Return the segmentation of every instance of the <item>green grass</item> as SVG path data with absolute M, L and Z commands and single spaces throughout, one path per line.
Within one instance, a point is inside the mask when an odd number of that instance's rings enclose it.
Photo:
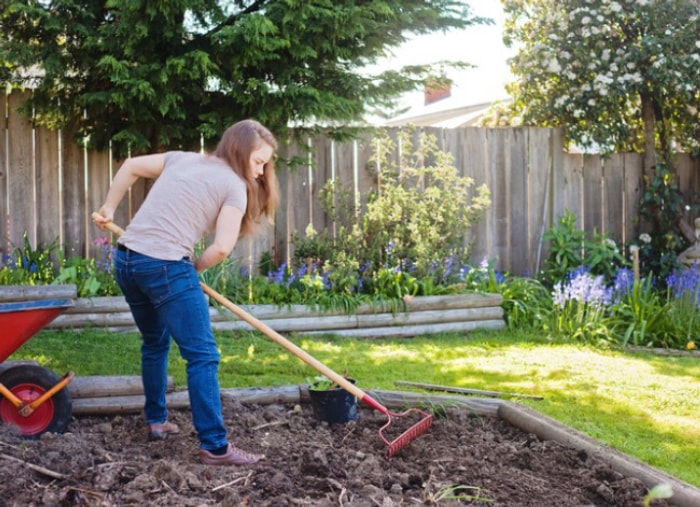
M 527 335 L 516 336 L 506 331 L 474 333 L 468 335 L 450 334 L 410 339 L 359 339 L 332 337 L 292 337 L 292 341 L 338 373 L 347 373 L 357 380 L 361 389 L 399 389 L 393 383 L 398 380 L 543 396 L 545 400 L 514 399 L 625 453 L 696 486 L 700 486 L 700 361 L 695 357 L 672 357 L 598 349 L 584 345 L 550 343 Z M 35 359 L 58 374 L 71 370 L 79 376 L 139 374 L 139 337 L 135 334 L 117 334 L 92 330 L 79 333 L 67 331 L 42 331 L 21 347 L 10 359 Z M 220 379 L 222 387 L 270 386 L 308 383 L 318 373 L 269 339 L 256 333 L 221 333 L 217 334 L 222 356 Z M 184 362 L 173 349 L 170 371 L 177 385 L 185 386 Z

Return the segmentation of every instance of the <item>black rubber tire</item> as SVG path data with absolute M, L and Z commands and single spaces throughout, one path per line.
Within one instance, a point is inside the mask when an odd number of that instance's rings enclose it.
M 42 434 L 48 432 L 63 433 L 67 427 L 72 416 L 72 399 L 67 388 L 63 388 L 46 401 L 32 414 L 26 418 L 20 415 L 18 409 L 8 400 L 4 396 L 0 396 L 0 414 L 3 424 L 12 424 L 18 427 L 25 438 L 37 438 Z M 0 375 L 0 383 L 17 396 L 27 401 L 26 396 L 32 396 L 29 400 L 36 398 L 56 385 L 60 379 L 51 371 L 36 365 L 21 365 L 9 369 Z

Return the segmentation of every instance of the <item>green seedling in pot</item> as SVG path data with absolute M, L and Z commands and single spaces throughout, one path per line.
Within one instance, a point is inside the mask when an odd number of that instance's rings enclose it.
M 323 375 L 321 375 L 311 378 L 307 378 L 307 382 L 310 388 L 314 390 L 328 390 L 339 389 L 340 387 L 338 384 L 327 377 Z M 350 380 L 347 374 L 343 374 L 343 377 Z

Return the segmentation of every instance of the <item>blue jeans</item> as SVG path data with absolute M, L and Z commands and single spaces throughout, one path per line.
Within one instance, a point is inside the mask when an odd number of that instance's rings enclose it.
M 115 258 L 115 278 L 129 305 L 136 324 L 142 336 L 141 367 L 145 398 L 145 417 L 148 424 L 163 423 L 167 418 L 166 399 L 168 358 L 171 336 L 176 343 L 186 364 L 188 390 L 193 424 L 197 432 L 201 447 L 209 451 L 227 445 L 227 433 L 223 420 L 218 377 L 218 367 L 220 356 L 211 327 L 208 304 L 200 285 L 193 263 L 187 257 L 177 261 L 164 261 L 131 251 L 117 250 Z

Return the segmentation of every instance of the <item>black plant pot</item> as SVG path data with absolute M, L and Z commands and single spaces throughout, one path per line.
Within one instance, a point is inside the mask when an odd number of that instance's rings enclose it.
M 338 387 L 331 389 L 315 389 L 316 384 L 312 384 L 309 388 L 310 399 L 314 415 L 318 419 L 331 424 L 336 423 L 343 424 L 358 418 L 357 403 L 357 398 L 352 394 L 343 389 Z M 354 384 L 356 381 L 353 379 L 346 379 Z

